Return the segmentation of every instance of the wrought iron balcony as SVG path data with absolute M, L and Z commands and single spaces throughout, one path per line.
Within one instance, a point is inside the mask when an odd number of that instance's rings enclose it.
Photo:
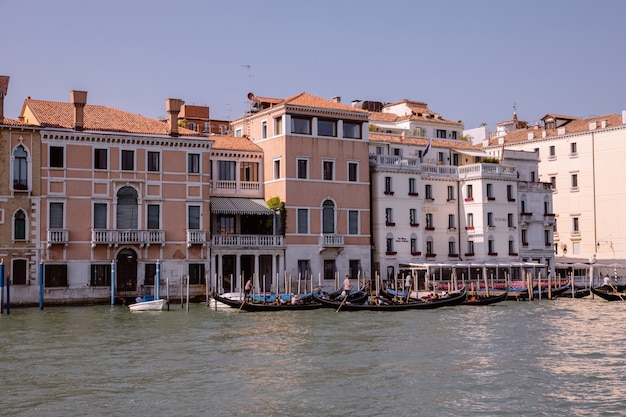
M 148 246 L 152 244 L 165 244 L 165 231 L 152 229 L 148 230 L 141 230 L 137 229 L 131 230 L 92 229 L 92 248 L 97 245 L 104 244 L 111 246 L 117 246 L 127 244 L 134 244 L 142 246 Z

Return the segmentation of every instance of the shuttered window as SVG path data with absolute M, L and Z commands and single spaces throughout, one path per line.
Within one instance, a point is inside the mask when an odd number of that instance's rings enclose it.
M 102 203 L 94 203 L 94 223 L 93 225 L 94 229 L 107 229 L 107 205 Z
M 137 229 L 138 221 L 138 198 L 136 190 L 134 188 L 126 186 L 120 189 L 117 194 L 117 229 Z
M 159 229 L 160 227 L 160 206 L 158 205 L 148 205 L 147 210 L 148 208 L 148 215 L 147 228 L 153 230 Z
M 199 230 L 200 228 L 200 207 L 198 206 L 189 206 L 188 209 L 188 229 L 191 230 Z
M 61 229 L 64 227 L 63 216 L 63 209 L 64 203 L 55 202 L 50 204 L 50 210 L 49 229 Z

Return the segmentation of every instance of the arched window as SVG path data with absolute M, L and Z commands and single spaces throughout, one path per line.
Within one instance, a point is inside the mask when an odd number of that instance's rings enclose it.
M 23 210 L 18 210 L 14 216 L 14 240 L 26 240 L 26 216 Z
M 331 234 L 335 233 L 335 207 L 334 203 L 330 200 L 325 200 L 323 204 L 322 215 L 322 220 L 323 228 L 322 232 L 325 234 Z
M 138 195 L 135 189 L 129 186 L 121 187 L 117 194 L 117 229 L 138 229 Z
M 13 175 L 13 190 L 28 190 L 28 170 L 27 159 L 28 155 L 23 145 L 19 145 L 15 150 L 13 154 L 14 158 Z

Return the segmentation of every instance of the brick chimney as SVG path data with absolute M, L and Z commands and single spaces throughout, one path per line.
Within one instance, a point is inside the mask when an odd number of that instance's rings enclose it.
M 70 94 L 71 102 L 74 106 L 74 129 L 77 131 L 83 131 L 84 127 L 84 108 L 86 104 L 87 98 L 87 91 L 82 91 L 72 90 Z
M 8 90 L 9 76 L 0 76 L 0 122 L 1 124 L 4 120 L 4 98 Z
M 168 114 L 169 135 L 173 137 L 179 137 L 178 126 L 178 118 L 181 108 L 185 101 L 179 99 L 167 98 L 166 101 L 166 110 Z

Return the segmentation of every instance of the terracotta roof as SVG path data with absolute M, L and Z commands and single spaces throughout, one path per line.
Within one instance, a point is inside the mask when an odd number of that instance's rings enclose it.
M 623 125 L 622 116 L 617 114 L 611 114 L 609 115 L 599 116 L 585 119 L 573 118 L 573 120 L 562 126 L 565 130 L 565 134 L 589 132 L 589 123 L 597 122 L 597 128 L 600 129 L 600 123 L 605 120 L 607 127 L 613 127 Z M 536 129 L 533 125 L 528 127 L 510 132 L 505 135 L 505 144 L 528 141 L 528 133 L 534 133 L 534 139 L 542 139 L 544 130 L 546 133 L 546 137 L 557 136 L 559 129 L 545 129 L 545 125 Z M 498 145 L 498 138 L 490 139 L 489 146 Z
M 214 141 L 212 148 L 214 150 L 234 150 L 250 152 L 263 152 L 262 148 L 252 142 L 252 141 L 245 137 L 225 136 L 211 136 L 210 139 Z
M 337 110 L 348 111 L 365 114 L 370 113 L 366 110 L 356 108 L 349 105 L 316 96 L 304 92 L 285 99 L 276 105 L 289 105 Z
M 369 132 L 369 142 L 381 142 L 401 144 L 426 146 L 430 140 L 430 139 L 407 136 L 402 140 L 402 135 L 377 133 Z M 471 141 L 451 140 L 433 139 L 431 146 L 437 148 L 444 148 L 464 150 L 482 150 L 482 146 L 480 144 L 476 145 L 472 145 Z
M 28 125 L 17 120 L 12 119 L 4 117 L 6 118 L 2 119 L 4 120 L 0 119 L 0 125 L 19 126 L 28 126 Z
M 84 107 L 84 130 L 122 132 L 144 134 L 169 135 L 167 122 L 160 121 L 136 114 L 131 113 L 106 106 L 88 105 Z M 26 120 L 27 123 L 48 127 L 66 128 L 70 129 L 74 127 L 74 107 L 71 103 L 37 100 L 29 98 L 25 100 L 22 116 L 28 106 L 36 120 Z M 197 132 L 181 127 L 178 132 L 182 136 L 201 136 Z

